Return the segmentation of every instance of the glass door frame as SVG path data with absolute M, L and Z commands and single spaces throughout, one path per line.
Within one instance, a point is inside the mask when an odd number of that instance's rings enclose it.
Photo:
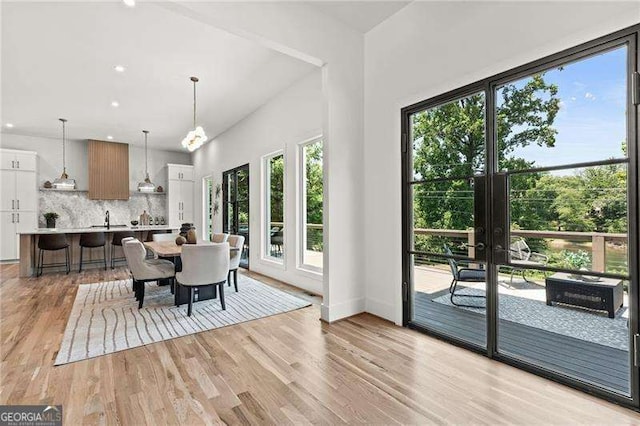
M 247 214 L 248 218 L 247 222 L 250 223 L 250 165 L 248 163 L 223 172 L 222 177 L 223 228 L 223 232 L 231 234 L 239 234 L 238 227 L 239 223 L 238 194 L 238 172 L 245 171 L 247 176 L 247 199 L 242 201 L 246 201 L 248 208 Z M 229 182 L 227 176 L 233 176 L 234 182 L 233 186 L 234 190 L 232 201 L 228 201 Z M 230 227 L 228 211 L 230 203 L 234 205 L 233 210 L 233 227 Z M 247 252 L 246 259 L 246 265 L 242 260 L 240 266 L 250 270 L 250 259 L 249 252 Z M 249 251 L 249 246 L 250 226 L 248 226 L 245 238 L 245 246 Z
M 444 339 L 452 343 L 484 354 L 489 357 L 541 376 L 631 407 L 640 408 L 640 377 L 637 358 L 638 350 L 635 344 L 638 340 L 640 303 L 639 290 L 639 275 L 638 201 L 640 197 L 640 186 L 638 182 L 638 165 L 640 161 L 638 145 L 638 124 L 640 120 L 640 74 L 638 74 L 640 25 L 636 25 L 479 81 L 424 101 L 406 107 L 401 110 L 401 151 L 402 165 L 401 176 L 402 218 L 402 283 L 403 325 Z M 627 141 L 628 175 L 627 198 L 628 202 L 629 304 L 629 357 L 631 398 L 503 354 L 498 351 L 498 306 L 497 273 L 500 256 L 495 252 L 494 229 L 492 223 L 508 212 L 496 197 L 502 195 L 496 188 L 502 179 L 499 175 L 496 150 L 497 140 L 495 125 L 496 92 L 502 85 L 563 64 L 592 56 L 621 46 L 627 46 Z M 467 342 L 432 330 L 427 326 L 412 321 L 413 297 L 412 256 L 417 253 L 413 250 L 413 206 L 412 201 L 413 161 L 410 137 L 412 115 L 425 110 L 480 91 L 485 92 L 485 172 L 487 179 L 484 201 L 486 230 L 487 294 L 487 348 L 479 348 Z M 562 271 L 562 268 L 542 268 L 551 271 Z

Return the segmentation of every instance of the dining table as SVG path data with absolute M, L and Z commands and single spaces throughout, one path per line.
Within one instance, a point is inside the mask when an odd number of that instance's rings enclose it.
M 182 269 L 181 260 L 182 249 L 183 245 L 179 245 L 172 241 L 151 241 L 149 242 L 144 242 L 144 246 L 153 252 L 159 258 L 172 259 L 178 271 Z M 194 301 L 200 301 L 217 298 L 217 291 L 215 291 L 215 286 L 200 287 L 195 289 Z M 174 289 L 175 301 L 176 305 L 186 304 L 189 300 L 189 290 L 177 284 Z M 206 241 L 196 243 L 196 245 L 203 245 L 218 244 Z M 230 247 L 230 255 L 240 250 L 238 247 Z M 188 246 L 193 244 L 184 244 Z

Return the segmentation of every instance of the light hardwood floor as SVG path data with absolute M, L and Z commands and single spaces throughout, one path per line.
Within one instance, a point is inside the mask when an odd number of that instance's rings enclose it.
M 319 298 L 313 298 L 315 306 L 276 316 L 188 336 L 57 367 L 53 366 L 78 284 L 126 277 L 123 267 L 113 271 L 91 270 L 78 274 L 49 274 L 39 278 L 17 279 L 17 265 L 2 265 L 0 291 L 0 404 L 63 404 L 65 424 L 194 424 L 213 423 L 246 424 L 370 423 L 459 424 L 640 424 L 639 414 L 527 373 L 364 313 L 330 325 L 319 321 Z M 266 282 L 299 294 L 296 290 L 265 278 Z

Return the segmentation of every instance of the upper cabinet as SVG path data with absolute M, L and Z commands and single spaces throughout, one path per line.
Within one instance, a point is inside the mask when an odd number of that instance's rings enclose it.
M 128 144 L 93 140 L 89 140 L 88 151 L 88 167 L 89 185 L 88 198 L 99 200 L 128 200 L 130 195 L 129 182 L 129 155 Z
M 194 177 L 193 166 L 189 165 L 167 164 L 168 174 L 168 180 L 174 180 L 193 181 Z
M 34 152 L 26 151 L 2 150 L 0 165 L 1 170 L 11 170 L 34 171 L 36 170 L 36 153 Z

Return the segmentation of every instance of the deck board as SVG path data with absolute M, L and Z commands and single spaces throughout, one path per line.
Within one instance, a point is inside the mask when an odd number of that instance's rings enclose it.
M 499 351 L 503 353 L 547 369 L 607 388 L 616 392 L 627 395 L 630 389 L 629 368 L 629 353 L 626 351 L 566 336 L 506 320 L 499 320 Z M 432 302 L 433 295 L 416 291 L 414 299 L 414 321 L 445 334 L 451 335 L 482 347 L 486 346 L 486 316 L 482 313 L 476 312 Z

